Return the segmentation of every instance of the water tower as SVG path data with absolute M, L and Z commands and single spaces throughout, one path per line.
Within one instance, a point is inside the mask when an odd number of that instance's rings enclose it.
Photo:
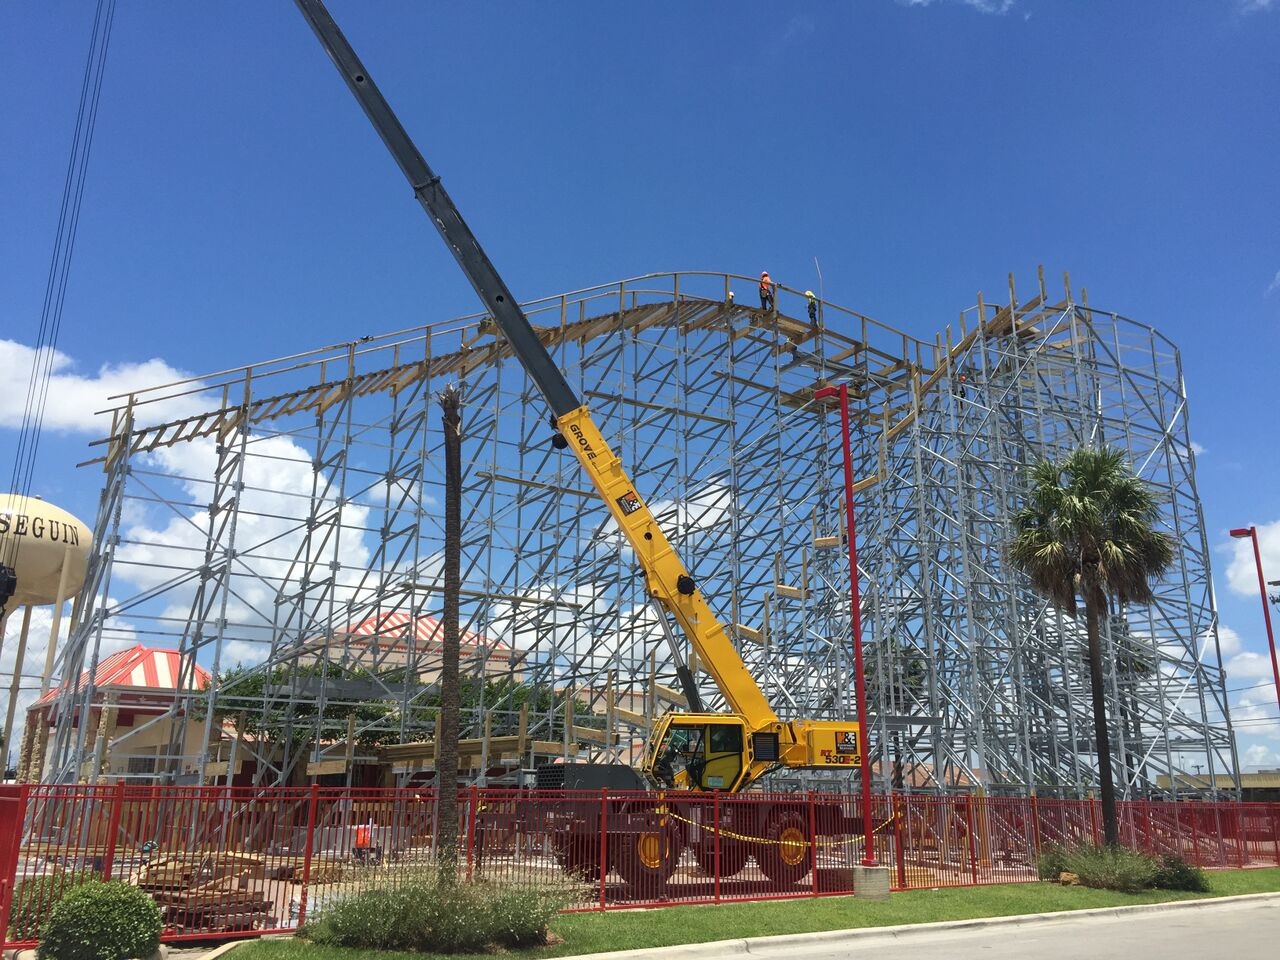
M 0 610 L 0 649 L 2 653 L 9 622 L 19 608 L 23 612 L 9 695 L 0 762 L 7 766 L 32 612 L 35 606 L 53 603 L 54 607 L 40 693 L 47 692 L 54 662 L 62 612 L 66 601 L 77 595 L 83 584 L 92 543 L 92 534 L 83 522 L 64 510 L 38 498 L 9 494 L 0 496 Z

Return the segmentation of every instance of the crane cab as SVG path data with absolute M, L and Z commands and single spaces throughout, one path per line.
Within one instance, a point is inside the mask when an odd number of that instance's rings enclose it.
M 721 790 L 731 792 L 740 789 L 755 778 L 752 768 L 756 758 L 752 747 L 753 739 L 743 718 L 732 714 L 668 714 L 658 722 L 646 751 L 644 768 L 647 775 L 668 788 L 701 791 Z

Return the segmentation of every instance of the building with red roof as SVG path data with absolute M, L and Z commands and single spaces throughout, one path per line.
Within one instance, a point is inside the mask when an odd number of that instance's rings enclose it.
M 202 723 L 181 724 L 188 699 L 183 693 L 195 693 L 209 684 L 211 675 L 194 661 L 185 663 L 178 650 L 149 648 L 139 644 L 107 656 L 96 668 L 87 717 L 72 716 L 72 736 L 77 736 L 83 724 L 85 731 L 84 759 L 80 775 L 81 781 L 104 780 L 147 781 L 165 770 L 176 722 L 187 742 L 176 746 L 180 756 L 204 753 Z M 76 710 L 83 709 L 83 691 L 91 684 L 88 670 L 75 679 L 76 698 L 65 698 L 67 683 L 50 690 L 29 706 L 19 769 L 19 778 L 32 782 L 42 777 L 49 736 L 65 703 L 74 701 Z

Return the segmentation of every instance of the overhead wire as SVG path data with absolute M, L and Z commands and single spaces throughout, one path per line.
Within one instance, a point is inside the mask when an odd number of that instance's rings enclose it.
M 35 472 L 40 439 L 57 349 L 91 152 L 115 13 L 116 0 L 98 0 L 85 64 L 71 149 L 69 154 L 53 251 L 50 262 L 19 434 L 15 447 L 10 486 L 11 493 L 29 497 Z M 17 536 L 10 538 L 0 558 L 0 565 L 12 566 L 17 558 Z

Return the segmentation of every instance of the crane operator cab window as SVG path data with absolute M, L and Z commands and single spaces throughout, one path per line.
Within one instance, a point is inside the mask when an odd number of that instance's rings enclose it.
M 685 779 L 689 788 L 703 790 L 732 789 L 739 779 L 743 768 L 743 729 L 740 723 L 715 723 L 709 724 L 670 725 L 656 752 L 655 774 L 667 787 L 674 787 L 680 779 Z

